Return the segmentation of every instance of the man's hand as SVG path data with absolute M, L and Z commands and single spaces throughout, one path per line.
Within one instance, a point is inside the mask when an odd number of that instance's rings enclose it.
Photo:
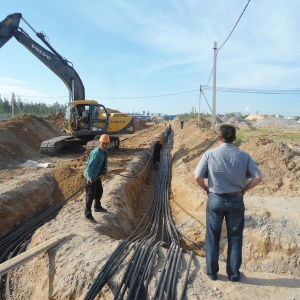
M 209 192 L 208 187 L 205 183 L 204 180 L 205 179 L 197 176 L 195 176 L 195 179 L 199 186 L 205 191 L 208 196 Z
M 209 194 L 209 191 L 207 186 L 204 187 L 206 188 L 203 188 L 207 195 Z
M 92 178 L 88 178 L 87 180 L 87 184 L 90 185 L 92 184 Z

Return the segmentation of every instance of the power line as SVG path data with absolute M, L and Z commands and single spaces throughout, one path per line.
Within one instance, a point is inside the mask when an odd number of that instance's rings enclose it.
M 283 95 L 300 94 L 300 89 L 286 90 L 269 90 L 249 89 L 231 88 L 223 87 L 217 87 L 216 90 L 220 92 L 239 93 L 246 93 L 267 94 L 276 94 Z M 141 99 L 154 98 L 163 97 L 182 94 L 195 92 L 199 92 L 199 89 L 195 89 L 193 90 L 184 91 L 167 94 L 163 94 L 150 96 L 145 96 L 125 97 L 121 98 L 117 97 L 90 97 L 93 98 L 97 98 L 115 100 L 120 100 L 124 99 L 128 100 L 135 99 Z M 209 90 L 209 91 L 213 90 L 213 86 L 207 86 L 201 89 L 204 90 Z
M 218 55 L 218 53 L 228 40 L 235 29 L 241 18 L 250 2 L 250 0 L 248 0 L 248 2 L 244 8 L 244 9 L 240 16 L 235 25 L 226 39 L 217 51 L 217 54 L 215 55 Z M 207 83 L 205 87 L 207 87 L 211 79 L 213 73 L 214 67 L 215 66 L 213 66 Z
M 164 94 L 155 95 L 147 96 L 143 96 L 125 97 L 106 97 L 92 96 L 88 96 L 88 98 L 94 98 L 94 99 L 98 98 L 102 99 L 119 100 L 124 99 L 128 100 L 133 99 L 140 99 L 155 98 L 169 96 L 177 95 L 182 94 L 194 92 L 199 91 L 199 89 L 194 89 L 196 90 L 191 90 L 179 92 Z
M 300 94 L 300 89 L 273 90 L 255 89 L 251 89 L 247 88 L 243 89 L 239 88 L 219 87 L 215 88 L 218 92 L 237 93 L 241 93 L 248 94 L 246 93 L 265 94 L 291 95 L 295 94 L 296 95 Z M 191 93 L 195 92 L 199 92 L 199 88 L 197 89 L 177 92 L 171 93 L 162 94 L 146 96 L 121 97 L 116 97 L 94 96 L 87 96 L 87 98 L 94 99 L 99 99 L 122 100 L 144 99 L 164 97 L 177 95 Z M 37 98 L 65 98 L 66 96 L 49 97 L 41 96 L 32 96 L 14 95 L 17 97 L 23 97 L 30 98 L 28 97 Z M 206 86 L 201 89 L 203 90 L 212 91 L 214 87 L 210 86 Z
M 283 90 L 268 90 L 250 89 L 231 88 L 223 87 L 217 87 L 216 90 L 220 92 L 240 93 L 247 93 L 266 94 L 274 94 L 285 95 L 296 94 L 300 94 L 300 90 L 299 89 Z M 206 90 L 210 90 L 214 89 L 210 86 L 208 86 L 202 89 Z
M 235 25 L 226 39 L 223 43 L 218 50 L 217 55 L 218 53 L 228 40 L 238 24 L 241 18 L 250 2 L 250 0 L 248 0 L 248 2 L 245 7 L 243 11 L 240 16 Z

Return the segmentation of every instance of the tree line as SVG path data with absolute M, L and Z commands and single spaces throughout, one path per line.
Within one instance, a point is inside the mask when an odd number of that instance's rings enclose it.
M 21 100 L 21 97 L 16 97 L 13 92 L 10 100 L 5 97 L 0 96 L 0 116 L 10 116 L 14 109 L 14 115 L 18 115 L 29 114 L 39 116 L 47 116 L 52 114 L 56 114 L 59 112 L 64 112 L 66 108 L 66 105 L 58 104 L 60 103 L 47 104 L 39 102 L 39 103 L 28 102 L 28 101 L 25 102 Z

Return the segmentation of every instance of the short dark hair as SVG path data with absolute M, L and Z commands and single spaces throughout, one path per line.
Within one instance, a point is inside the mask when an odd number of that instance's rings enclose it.
M 236 138 L 236 131 L 235 127 L 229 124 L 223 124 L 219 127 L 218 134 L 222 139 L 223 139 L 225 143 L 233 143 Z

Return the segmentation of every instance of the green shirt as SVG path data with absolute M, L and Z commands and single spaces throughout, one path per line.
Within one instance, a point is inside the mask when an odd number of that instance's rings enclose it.
M 103 174 L 107 173 L 107 161 L 108 155 L 107 151 L 103 152 L 100 148 L 101 147 L 96 147 L 98 148 L 93 149 L 90 154 L 84 172 L 84 176 L 86 179 L 91 178 L 93 180 L 99 176 Z

